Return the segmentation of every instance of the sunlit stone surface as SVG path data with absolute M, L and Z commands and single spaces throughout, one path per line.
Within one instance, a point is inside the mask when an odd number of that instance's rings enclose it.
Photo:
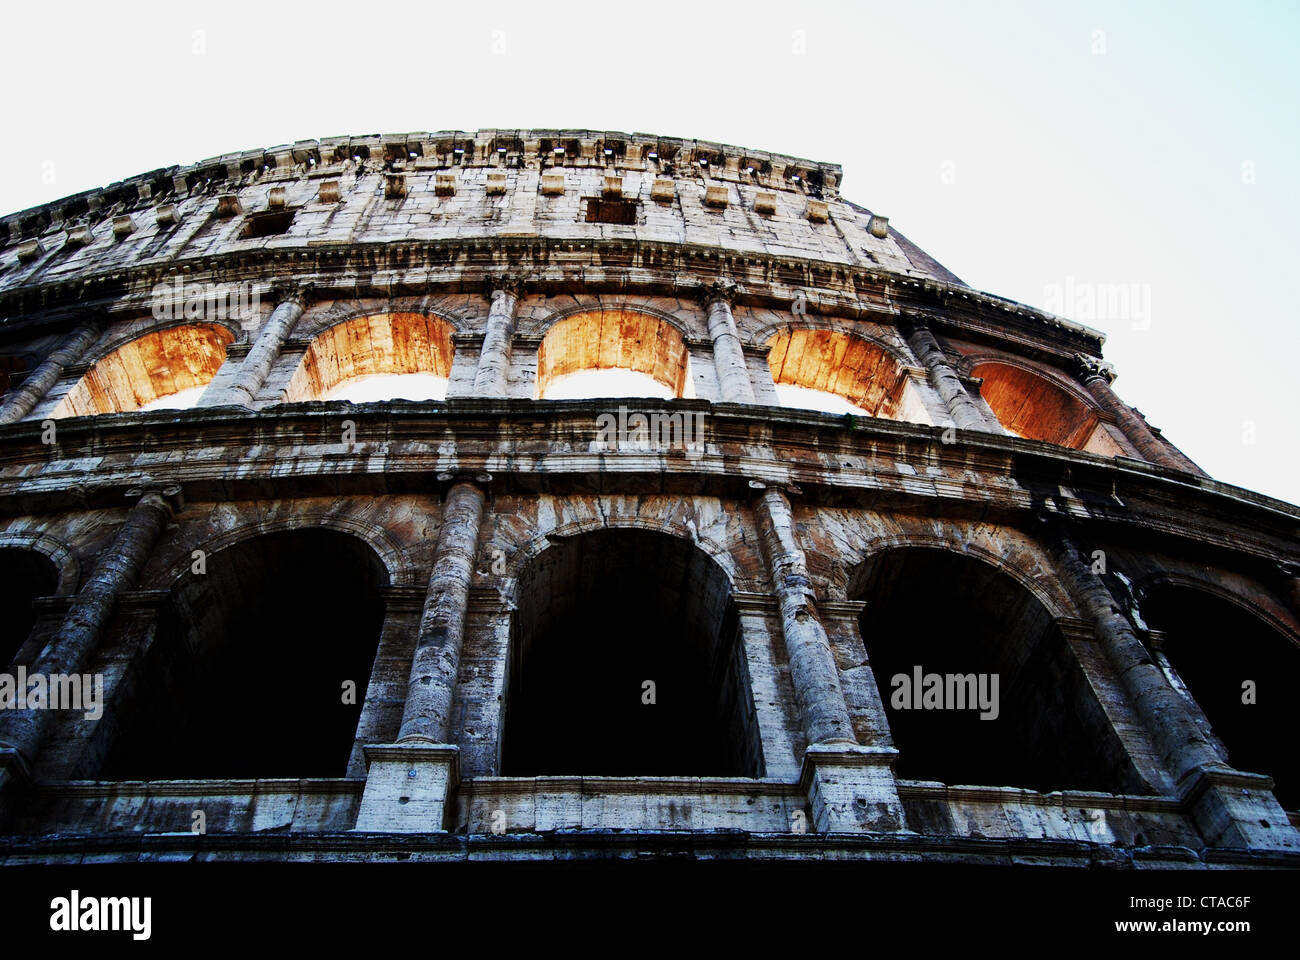
M 1024 863 L 1086 868 L 1300 866 L 1300 770 L 1288 740 L 1300 652 L 1300 509 L 1210 479 L 1115 392 L 1099 332 L 972 288 L 898 232 L 909 211 L 872 211 L 843 197 L 839 165 L 711 142 L 597 131 L 483 130 L 308 140 L 158 170 L 0 219 L 0 692 L 17 672 L 99 678 L 104 700 L 72 710 L 0 709 L 0 862 L 160 859 L 560 859 L 658 856 Z

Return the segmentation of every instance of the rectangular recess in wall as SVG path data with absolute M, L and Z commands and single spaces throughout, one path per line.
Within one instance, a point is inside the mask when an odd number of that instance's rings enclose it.
M 245 221 L 241 234 L 244 239 L 286 234 L 292 222 L 296 211 L 292 210 L 276 210 L 250 214 Z
M 601 223 L 635 225 L 637 221 L 637 204 L 636 200 L 588 197 L 583 199 L 586 205 L 585 220 L 590 223 Z

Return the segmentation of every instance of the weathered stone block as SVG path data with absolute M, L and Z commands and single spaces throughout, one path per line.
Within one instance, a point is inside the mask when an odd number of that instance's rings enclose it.
M 242 214 L 242 208 L 238 196 L 232 193 L 218 195 L 216 210 L 216 216 L 222 218 L 229 218 Z
M 457 747 L 451 744 L 413 743 L 365 746 L 365 753 L 369 766 L 355 830 L 397 833 L 446 832 L 450 798 L 459 780 Z

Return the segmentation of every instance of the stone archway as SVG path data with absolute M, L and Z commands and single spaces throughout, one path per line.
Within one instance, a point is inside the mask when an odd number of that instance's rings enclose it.
M 784 405 L 894 419 L 929 422 L 919 401 L 911 395 L 906 369 L 896 356 L 878 344 L 864 338 L 834 330 L 798 328 L 781 330 L 768 341 L 768 361 L 774 383 Z M 832 402 L 837 398 L 843 406 Z
M 605 529 L 559 539 L 531 560 L 518 578 L 503 736 L 502 774 L 516 776 L 580 774 L 614 776 L 762 776 L 763 762 L 740 625 L 723 568 L 688 541 L 665 534 L 636 529 Z
M 1097 436 L 1098 414 L 1088 403 L 1048 378 L 1017 365 L 991 361 L 976 364 L 971 375 L 982 379 L 980 392 L 999 422 L 1007 431 L 1024 438 L 1112 455 L 1123 451 L 1109 437 Z
M 65 396 L 50 415 L 55 418 L 135 411 L 151 407 L 190 406 L 196 404 L 203 388 L 213 379 L 225 360 L 227 347 L 235 338 L 230 328 L 217 324 L 187 324 L 154 331 L 127 342 L 96 362 Z
M 356 317 L 327 328 L 314 338 L 285 391 L 286 402 L 332 399 L 338 391 L 361 385 L 362 378 L 369 378 L 370 393 L 356 395 L 369 399 L 445 399 L 454 350 L 451 324 L 436 316 L 412 313 L 379 313 Z
M 623 396 L 658 395 L 666 398 L 685 396 L 688 385 L 688 352 L 679 330 L 662 318 L 635 310 L 606 308 L 572 314 L 553 324 L 547 331 L 538 349 L 537 360 L 537 397 L 547 400 L 567 379 L 587 375 L 589 379 L 581 393 L 586 396 Z
M 990 563 L 966 555 L 930 547 L 897 547 L 872 555 L 852 573 L 849 597 L 866 602 L 859 624 L 899 756 L 896 773 L 904 779 L 1019 787 L 1042 791 L 1072 788 L 1121 793 L 1146 790 L 1049 609 L 1023 583 Z
M 202 573 L 189 572 L 175 584 L 150 649 L 116 701 L 118 734 L 107 750 L 104 779 L 192 779 L 341 777 L 345 773 L 382 629 L 385 604 L 379 592 L 389 581 L 379 557 L 359 538 L 329 530 L 301 529 L 266 534 L 241 541 L 206 556 Z
M 1275 781 L 1274 794 L 1285 809 L 1300 810 L 1300 756 L 1289 733 L 1295 730 L 1296 710 L 1294 692 L 1300 681 L 1300 646 L 1259 616 L 1233 600 L 1184 584 L 1156 583 L 1144 587 L 1140 610 L 1176 687 L 1191 700 L 1226 753 L 1228 761 L 1239 770 L 1270 775 Z

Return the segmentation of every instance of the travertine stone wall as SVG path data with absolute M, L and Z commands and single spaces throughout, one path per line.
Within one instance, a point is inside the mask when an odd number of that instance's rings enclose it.
M 603 132 L 491 130 L 307 141 L 162 170 L 0 219 L 0 359 L 11 380 L 0 404 L 0 550 L 29 551 L 52 569 L 50 593 L 6 597 L 35 615 L 10 668 L 78 670 L 103 679 L 103 713 L 0 711 L 0 861 L 195 855 L 194 812 L 224 841 L 212 857 L 387 858 L 399 833 L 421 857 L 614 855 L 624 832 L 665 853 L 689 830 L 698 855 L 1002 858 L 1065 864 L 1296 865 L 1300 813 L 1282 809 L 1266 770 L 1241 770 L 1142 619 L 1148 591 L 1172 584 L 1232 603 L 1285 651 L 1297 653 L 1300 509 L 1208 479 L 1113 394 L 1098 332 L 970 288 L 877 215 L 841 197 L 839 166 L 718 144 Z M 183 703 L 185 679 L 159 671 L 246 601 L 264 605 L 268 622 L 292 624 L 300 588 L 245 590 L 220 564 L 275 537 L 325 530 L 339 537 L 321 562 L 362 564 L 382 613 L 373 660 L 333 774 L 163 781 L 113 779 L 142 702 Z M 668 538 L 664 564 L 619 554 L 608 565 L 646 577 L 646 594 L 702 651 L 734 766 L 755 775 L 509 775 L 502 762 L 539 620 L 583 613 L 558 594 L 583 584 L 581 538 L 625 531 Z M 1054 750 L 1085 731 L 1090 771 L 1108 790 L 905 778 L 895 770 L 910 745 L 898 733 L 880 640 L 919 648 L 959 600 L 972 620 L 938 641 L 958 641 L 1019 610 L 999 649 L 1021 713 L 1023 750 L 1040 773 L 1069 766 Z M 351 404 L 319 396 L 357 373 L 418 372 L 447 377 L 446 401 Z M 539 400 L 548 377 L 609 367 L 647 372 L 676 396 Z M 977 571 L 908 586 L 915 610 L 889 609 L 890 638 L 879 634 L 889 569 Z M 257 677 L 256 651 L 247 651 L 251 680 L 228 705 L 246 716 L 296 693 L 284 678 Z M 778 383 L 828 391 L 869 410 L 858 417 L 781 406 Z M 252 297 L 239 315 L 182 307 L 189 288 Z M 139 412 L 153 397 L 191 383 L 206 385 L 196 407 Z M 284 747 L 271 728 L 239 746 L 254 758 Z M 194 323 L 214 331 L 201 350 L 174 349 Z M 613 645 L 636 626 L 633 608 L 603 627 Z M 304 666 L 329 659 L 308 637 L 295 637 Z M 600 715 L 566 728 L 564 738 L 598 737 Z M 890 566 L 908 552 L 961 560 Z M 638 434 L 635 417 L 681 434 Z M 690 587 L 671 578 L 705 570 Z M 295 580 L 271 569 L 272 588 Z

